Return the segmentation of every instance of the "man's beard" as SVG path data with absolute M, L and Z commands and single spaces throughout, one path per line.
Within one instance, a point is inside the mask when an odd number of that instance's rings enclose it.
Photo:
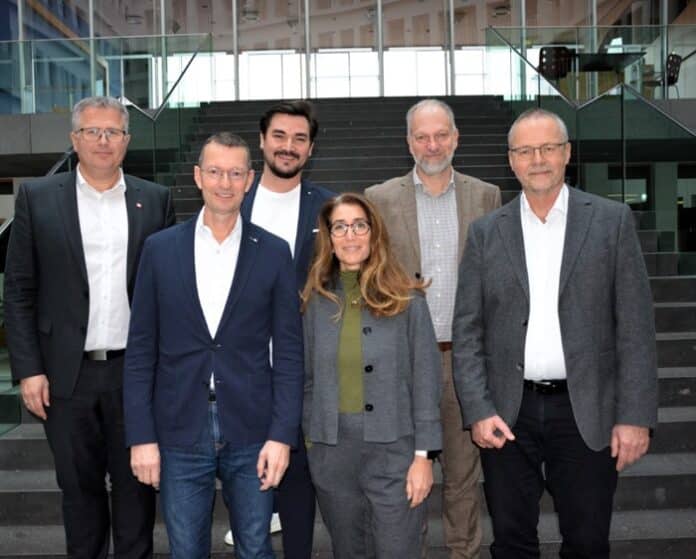
M 282 151 L 278 151 L 273 154 L 274 157 L 280 155 L 288 155 L 296 158 L 298 162 L 296 166 L 287 170 L 282 169 L 277 166 L 272 159 L 265 158 L 265 163 L 274 175 L 283 179 L 290 179 L 296 177 L 304 168 L 306 164 L 300 164 L 298 155 L 292 152 Z
M 426 176 L 433 176 L 441 173 L 450 167 L 454 153 L 452 152 L 445 155 L 440 161 L 432 163 L 427 162 L 424 158 L 419 159 L 414 156 L 414 160 L 419 170 L 421 170 Z

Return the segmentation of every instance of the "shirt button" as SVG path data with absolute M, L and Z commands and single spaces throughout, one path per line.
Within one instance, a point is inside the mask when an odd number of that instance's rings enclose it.
M 374 409 L 372 404 L 366 404 L 364 407 L 365 411 L 371 412 Z

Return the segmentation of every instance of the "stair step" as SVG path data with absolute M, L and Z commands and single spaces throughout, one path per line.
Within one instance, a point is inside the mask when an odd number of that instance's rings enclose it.
M 696 548 L 696 517 L 691 510 L 677 509 L 665 509 L 658 511 L 640 511 L 618 512 L 614 514 L 610 535 L 612 546 L 612 559 L 628 559 L 666 557 L 670 559 L 693 559 Z M 26 559 L 64 558 L 64 532 L 61 525 L 29 526 L 0 526 L 0 556 L 4 559 L 11 557 Z M 538 531 L 543 548 L 542 558 L 557 557 L 560 538 L 556 516 L 550 513 L 540 515 Z M 445 559 L 441 520 L 429 520 L 428 539 L 430 548 L 435 552 L 431 557 Z M 315 525 L 314 558 L 331 558 L 329 537 L 322 523 L 318 521 Z M 211 530 L 213 556 L 230 553 L 230 549 L 222 541 L 227 528 L 226 522 L 215 522 Z M 165 555 L 168 551 L 165 527 L 159 522 L 154 531 L 155 553 Z M 485 517 L 482 522 L 484 551 L 481 558 L 489 557 L 488 548 L 492 539 L 489 519 Z M 273 549 L 278 552 L 282 546 L 280 534 L 273 534 L 271 538 Z

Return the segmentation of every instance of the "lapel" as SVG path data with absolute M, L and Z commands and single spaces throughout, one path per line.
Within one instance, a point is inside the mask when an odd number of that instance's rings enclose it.
M 260 183 L 261 173 L 255 175 L 255 177 L 251 187 L 245 195 L 240 209 L 240 213 L 243 219 L 247 222 L 251 222 L 251 218 L 252 210 L 255 199 L 258 189 Z
M 316 223 L 310 218 L 319 212 L 314 210 L 317 203 L 317 197 L 311 184 L 303 179 L 301 183 L 300 202 L 298 221 L 294 251 L 294 259 L 297 264 L 299 260 L 300 253 L 307 239 L 311 234 Z
M 454 176 L 458 223 L 458 245 L 457 262 L 460 262 L 464 251 L 468 224 L 470 223 L 469 212 L 473 209 L 472 190 L 468 186 L 466 177 L 455 171 Z
M 399 195 L 398 199 L 403 219 L 411 245 L 417 260 L 417 269 L 421 270 L 421 259 L 419 235 L 416 199 L 415 188 L 412 172 L 402 178 L 400 185 L 403 190 Z
M 190 317 L 199 322 L 203 332 L 210 336 L 198 295 L 197 289 L 195 267 L 195 233 L 198 214 L 196 214 L 183 224 L 176 237 L 176 251 L 178 256 L 182 281 L 192 309 L 194 309 L 195 316 Z
M 128 228 L 127 269 L 127 284 L 130 285 L 135 272 L 135 264 L 137 248 L 139 246 L 142 234 L 143 207 L 141 199 L 141 189 L 139 184 L 126 175 L 124 176 L 126 186 L 125 199 L 127 212 Z
M 497 220 L 498 229 L 503 241 L 504 246 L 514 272 L 522 288 L 526 298 L 529 302 L 529 288 L 522 228 L 520 219 L 520 194 L 512 200 L 512 201 L 502 208 Z
M 587 236 L 592 219 L 594 209 L 590 198 L 580 191 L 574 188 L 568 187 L 569 194 L 568 199 L 568 211 L 559 285 L 559 300 L 561 296 L 573 269 L 575 262 Z
M 260 240 L 258 233 L 258 228 L 252 225 L 249 221 L 243 220 L 242 225 L 242 236 L 238 258 L 232 283 L 216 335 L 223 331 L 224 325 L 229 318 L 232 310 L 238 302 L 243 292 L 251 271 L 254 267 L 258 251 Z
M 77 264 L 82 278 L 86 285 L 88 282 L 84 252 L 79 221 L 76 191 L 76 171 L 61 175 L 57 184 L 56 199 L 59 213 L 61 217 L 70 249 Z

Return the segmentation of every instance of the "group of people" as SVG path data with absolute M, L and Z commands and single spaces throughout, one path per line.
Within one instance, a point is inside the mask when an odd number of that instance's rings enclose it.
M 169 189 L 122 173 L 121 166 L 129 141 L 127 110 L 115 99 L 95 96 L 78 102 L 73 110 L 71 139 L 79 160 L 76 171 L 24 182 L 18 190 L 5 274 L 5 317 L 12 370 L 27 409 L 42 420 L 55 461 L 69 557 L 89 559 L 107 558 L 111 536 L 116 559 L 152 557 L 156 489 L 173 559 L 208 558 L 211 548 L 212 508 L 219 479 L 238 559 L 273 558 L 268 526 L 275 509 L 280 517 L 285 559 L 310 559 L 317 502 L 337 559 L 427 557 L 427 505 L 433 482 L 433 460 L 442 464 L 444 538 L 451 559 L 479 558 L 481 543 L 479 480 L 483 469 L 484 492 L 493 527 L 493 558 L 538 558 L 539 499 L 546 488 L 553 498 L 563 539 L 561 557 L 609 558 L 609 526 L 618 472 L 645 454 L 656 421 L 657 375 L 651 293 L 630 208 L 565 185 L 571 149 L 565 124 L 557 115 L 537 108 L 521 113 L 508 135 L 508 159 L 522 193 L 502 207 L 500 189 L 452 168 L 459 135 L 451 107 L 437 99 L 422 100 L 408 110 L 406 140 L 415 165 L 407 174 L 357 193 L 335 194 L 303 178 L 319 129 L 313 106 L 304 100 L 274 104 L 260 119 L 259 142 L 264 162 L 259 176 L 252 170 L 249 146 L 238 135 L 221 131 L 206 139 L 193 172 L 204 203 L 198 215 L 176 226 Z

